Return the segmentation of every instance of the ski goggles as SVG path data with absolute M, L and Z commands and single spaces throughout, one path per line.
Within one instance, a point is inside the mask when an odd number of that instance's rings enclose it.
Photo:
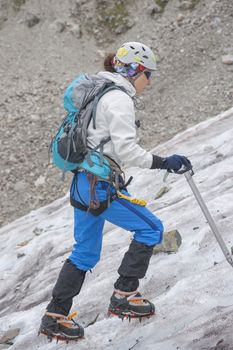
M 134 63 L 132 63 L 131 66 L 134 65 L 134 66 L 137 65 L 136 69 L 133 71 L 135 72 L 133 76 L 136 76 L 140 74 L 141 73 L 142 73 L 146 76 L 147 80 L 150 80 L 151 78 L 152 72 L 147 70 L 145 67 L 140 64 Z
M 146 69 L 146 68 L 139 63 L 131 63 L 126 65 L 115 58 L 114 58 L 112 63 L 114 68 L 116 72 L 122 74 L 123 76 L 130 77 L 134 77 L 140 74 L 140 73 L 144 73 L 147 79 L 149 80 L 151 77 L 151 72 L 147 70 Z

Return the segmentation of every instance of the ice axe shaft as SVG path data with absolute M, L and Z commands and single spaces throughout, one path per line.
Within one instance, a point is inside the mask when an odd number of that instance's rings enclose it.
M 192 177 L 191 173 L 188 171 L 183 173 L 196 199 L 205 217 L 215 236 L 217 241 L 219 244 L 221 249 L 227 260 L 229 264 L 233 267 L 233 261 L 230 253 L 213 219 L 201 195 Z

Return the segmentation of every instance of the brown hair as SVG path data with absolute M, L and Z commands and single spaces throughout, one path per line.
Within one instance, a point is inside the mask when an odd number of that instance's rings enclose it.
M 104 60 L 104 66 L 105 70 L 111 72 L 115 72 L 115 71 L 112 65 L 112 61 L 115 56 L 115 53 L 111 53 L 107 54 Z

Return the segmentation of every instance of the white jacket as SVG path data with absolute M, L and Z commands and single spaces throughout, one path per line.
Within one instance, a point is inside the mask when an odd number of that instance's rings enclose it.
M 135 95 L 136 91 L 130 82 L 121 75 L 117 73 L 105 72 L 99 72 L 98 75 L 112 81 L 118 85 L 123 87 L 127 90 L 128 94 L 120 90 L 113 90 L 106 93 L 98 102 L 96 116 L 96 129 L 93 129 L 93 123 L 91 122 L 88 128 L 87 143 L 89 147 L 93 148 L 99 144 L 102 139 L 110 136 L 111 140 L 104 145 L 104 153 L 113 159 L 121 166 L 132 166 L 144 168 L 151 168 L 153 157 L 151 153 L 145 150 L 138 145 L 136 141 L 136 130 L 134 104 L 132 98 Z

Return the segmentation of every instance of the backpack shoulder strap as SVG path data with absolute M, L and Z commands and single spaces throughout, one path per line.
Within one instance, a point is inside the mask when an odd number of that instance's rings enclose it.
M 98 101 L 99 101 L 101 97 L 109 91 L 114 90 L 121 90 L 128 94 L 126 90 L 122 87 L 118 86 L 113 83 L 110 83 L 110 85 L 107 81 L 103 86 L 99 93 L 95 96 L 93 103 L 93 107 L 91 116 L 92 118 L 93 124 L 93 128 L 96 129 L 96 113 Z M 104 162 L 103 149 L 105 144 L 109 142 L 112 138 L 109 136 L 103 139 L 102 139 L 100 143 L 92 150 L 86 155 L 86 159 L 89 165 L 91 166 L 93 165 L 91 159 L 91 154 L 96 151 L 99 150 L 100 158 L 100 166 L 103 166 Z

